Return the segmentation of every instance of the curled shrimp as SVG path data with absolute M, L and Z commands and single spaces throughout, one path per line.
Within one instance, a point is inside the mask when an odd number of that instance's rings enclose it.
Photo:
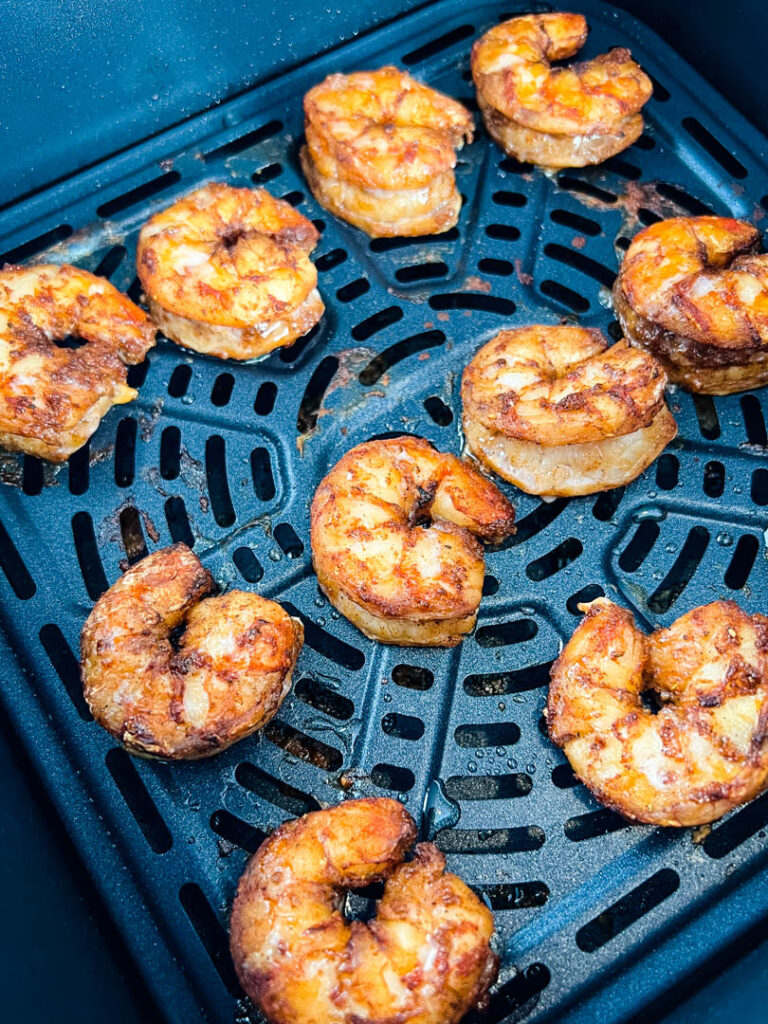
M 621 341 L 610 347 L 598 330 L 566 326 L 539 325 L 503 331 L 479 350 L 464 372 L 462 384 L 463 424 L 468 448 L 480 461 L 523 490 L 542 495 L 577 495 L 626 484 L 646 468 L 676 434 L 675 422 L 664 400 L 666 373 L 652 356 Z
M 491 912 L 458 877 L 445 871 L 445 856 L 430 842 L 418 845 L 412 862 L 401 863 L 417 836 L 413 820 L 400 803 L 387 797 L 351 800 L 328 810 L 315 812 L 281 826 L 258 848 L 240 881 L 231 916 L 231 951 L 242 986 L 272 1024 L 384 1024 L 457 1024 L 470 1009 L 482 1006 L 497 972 L 498 960 L 489 946 L 494 927 Z M 344 891 L 387 879 L 373 922 L 346 921 L 341 912 Z
M 547 716 L 550 736 L 565 752 L 576 774 L 600 801 L 630 820 L 673 826 L 695 825 L 710 822 L 762 792 L 768 783 L 768 617 L 743 613 L 733 602 L 718 601 L 692 610 L 668 627 L 646 636 L 637 629 L 631 613 L 602 598 L 580 607 L 586 614 L 552 669 Z M 641 698 L 644 691 L 653 691 L 662 706 L 656 715 L 646 709 Z
M 768 254 L 757 253 L 761 233 L 749 223 L 725 217 L 703 216 L 672 218 L 655 223 L 635 236 L 626 253 L 614 289 L 614 308 L 629 340 L 652 351 L 665 364 L 670 380 L 694 391 L 712 394 L 728 394 L 763 385 L 768 382 Z
M 214 588 L 213 578 L 187 546 L 180 544 L 152 553 L 133 566 L 96 603 L 84 626 L 81 643 L 84 695 L 96 720 L 133 752 L 171 759 L 208 757 L 250 734 L 273 718 L 288 691 L 292 672 L 303 642 L 303 627 L 277 604 L 250 593 L 234 590 L 218 596 L 207 596 Z
M 417 235 L 444 232 L 456 224 L 461 203 L 454 176 L 457 149 L 472 138 L 473 122 L 467 110 L 454 100 L 422 84 L 393 66 L 374 71 L 331 75 L 308 92 L 304 99 L 306 146 L 302 151 L 302 166 L 315 197 L 328 210 L 374 236 Z
M 421 438 L 405 437 L 363 443 L 345 454 L 319 485 L 311 506 L 311 541 L 314 564 L 320 586 L 335 606 L 366 635 L 384 642 L 411 645 L 454 646 L 475 626 L 484 577 L 484 556 L 476 537 L 497 542 L 513 533 L 514 510 L 495 486 L 472 467 L 449 454 L 439 453 Z
M 642 133 L 643 121 L 640 111 L 652 94 L 652 83 L 626 49 L 618 48 L 586 62 L 553 69 L 549 62 L 574 56 L 586 42 L 587 24 L 583 15 L 560 12 L 517 16 L 490 29 L 472 47 L 471 66 L 481 108 L 490 134 L 505 150 L 520 160 L 552 167 L 565 167 L 599 163 L 631 145 Z
M 237 188 L 214 183 L 199 188 L 152 217 L 141 230 L 137 250 L 137 267 L 153 320 L 168 338 L 189 348 L 223 358 L 255 359 L 306 334 L 320 319 L 325 309 L 317 288 L 317 270 L 308 257 L 320 238 L 314 225 L 286 201 L 274 198 L 264 189 Z
M 70 265 L 5 266 L 0 272 L 0 447 L 63 462 L 88 440 L 112 405 L 127 403 L 136 397 L 137 391 L 127 385 L 127 366 L 141 362 L 155 341 L 155 330 L 146 314 L 105 279 Z M 69 344 L 71 338 L 79 343 L 76 347 Z

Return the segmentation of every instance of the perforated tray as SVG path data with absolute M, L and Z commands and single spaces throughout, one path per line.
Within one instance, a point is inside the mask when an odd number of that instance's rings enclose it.
M 368 642 L 321 598 L 310 565 L 307 504 L 325 469 L 354 443 L 393 431 L 424 435 L 441 448 L 460 452 L 458 388 L 462 369 L 476 348 L 501 327 L 567 318 L 617 334 L 608 299 L 620 252 L 638 227 L 670 213 L 716 211 L 760 222 L 765 212 L 766 143 L 653 35 L 627 16 L 592 0 L 580 4 L 592 27 L 586 55 L 627 44 L 656 82 L 646 132 L 634 147 L 599 168 L 545 175 L 505 158 L 483 133 L 463 153 L 456 173 L 466 199 L 458 228 L 437 239 L 372 241 L 321 211 L 308 193 L 297 166 L 303 91 L 328 73 L 395 62 L 474 108 L 467 56 L 473 37 L 517 8 L 453 0 L 426 8 L 5 211 L 0 224 L 5 260 L 69 260 L 104 274 L 139 300 L 133 257 L 136 232 L 150 213 L 208 179 L 265 185 L 315 219 L 323 233 L 316 260 L 328 313 L 312 335 L 257 365 L 237 366 L 187 354 L 164 340 L 130 376 L 141 388 L 138 403 L 111 411 L 88 446 L 61 469 L 10 456 L 2 460 L 0 556 L 4 645 L 2 699 L 170 1021 L 250 1019 L 225 949 L 228 906 L 247 855 L 280 820 L 354 794 L 395 793 L 495 911 L 505 964 L 486 1020 L 624 1020 L 768 911 L 765 865 L 768 795 L 703 833 L 630 827 L 594 802 L 546 737 L 542 716 L 549 665 L 578 621 L 576 602 L 604 593 L 630 606 L 647 627 L 666 624 L 697 603 L 732 596 L 748 611 L 765 610 L 768 475 L 762 394 L 712 399 L 671 396 L 681 435 L 648 473 L 627 488 L 590 498 L 545 503 L 512 490 L 519 528 L 511 543 L 487 556 L 486 592 L 476 633 L 455 651 L 394 649 Z M 292 695 L 265 731 L 208 762 L 174 766 L 132 759 L 88 718 L 74 653 L 90 604 L 131 561 L 176 539 L 189 542 L 223 585 L 254 587 L 303 616 L 307 640 Z

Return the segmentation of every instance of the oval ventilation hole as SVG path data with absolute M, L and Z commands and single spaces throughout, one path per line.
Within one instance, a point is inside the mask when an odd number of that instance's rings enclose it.
M 602 231 L 602 226 L 596 221 L 592 219 L 561 208 L 557 208 L 550 212 L 550 219 L 555 223 L 575 231 L 580 234 L 595 237 L 600 235 Z
M 480 627 L 475 634 L 476 641 L 480 647 L 487 648 L 499 647 L 526 642 L 534 638 L 538 632 L 538 624 L 529 617 L 517 620 Z
M 657 589 L 648 600 L 648 609 L 655 614 L 662 614 L 668 611 L 677 600 L 692 578 L 701 563 L 710 541 L 710 532 L 704 527 L 695 525 L 690 532 L 679 554 L 672 567 Z
M 393 682 L 399 686 L 409 689 L 423 692 L 429 690 L 434 682 L 434 674 L 427 668 L 405 664 L 398 664 L 393 668 L 391 676 Z
M 359 374 L 359 379 L 362 384 L 368 386 L 373 385 L 392 367 L 408 357 L 435 347 L 442 345 L 447 338 L 442 330 L 430 330 L 411 336 L 400 341 L 386 349 L 374 358 Z
M 147 357 L 142 362 L 129 366 L 127 371 L 126 380 L 128 386 L 137 389 L 141 388 L 145 381 L 151 364 Z
M 114 471 L 115 483 L 120 487 L 128 487 L 133 483 L 135 472 L 135 454 L 137 434 L 137 421 L 131 417 L 125 417 L 119 422 L 116 435 L 114 461 Z
M 228 843 L 253 854 L 267 837 L 267 833 L 256 827 L 251 825 L 224 809 L 219 809 L 212 814 L 210 820 L 210 826 L 213 832 Z
M 593 516 L 598 520 L 602 522 L 607 522 L 611 520 L 626 492 L 626 487 L 619 487 L 600 493 L 594 503 L 592 509 Z
M 196 883 L 188 882 L 181 886 L 179 893 L 179 900 L 193 928 L 225 987 L 233 998 L 240 998 L 242 994 L 235 972 L 229 949 L 228 935 L 200 887 Z
M 263 416 L 269 415 L 272 411 L 274 407 L 277 395 L 277 387 L 272 381 L 268 381 L 261 384 L 257 392 L 254 402 L 254 410 L 258 415 Z
M 578 558 L 583 553 L 583 545 L 577 538 L 567 538 L 548 553 L 528 564 L 526 568 L 526 574 L 531 581 L 540 582 L 559 572 Z
M 172 496 L 166 500 L 164 508 L 168 529 L 173 543 L 183 543 L 192 549 L 195 544 L 195 540 L 183 498 L 179 496 Z
M 751 482 L 751 497 L 753 502 L 760 506 L 765 506 L 768 502 L 768 470 L 761 468 L 753 471 Z
M 516 533 L 506 542 L 504 546 L 514 547 L 530 539 L 550 525 L 568 505 L 568 499 L 559 498 L 551 502 L 543 502 L 516 524 Z
M 731 176 L 741 180 L 747 176 L 747 171 L 743 164 L 703 125 L 695 118 L 690 115 L 682 119 L 682 126 L 691 137 Z
M 463 685 L 466 693 L 472 697 L 493 697 L 521 693 L 540 688 L 549 683 L 552 661 L 499 673 L 471 674 L 465 677 Z
M 280 176 L 283 170 L 282 164 L 275 162 L 268 164 L 254 172 L 251 176 L 252 182 L 258 186 L 263 186 L 269 182 Z
M 306 352 L 311 351 L 314 342 L 327 321 L 321 320 L 312 327 L 309 332 L 301 337 L 291 345 L 276 349 L 278 359 L 283 363 L 290 366 L 297 363 L 301 356 Z
M 567 789 L 574 788 L 581 783 L 574 773 L 569 763 L 556 766 L 552 771 L 551 776 L 553 784 L 560 789 Z
M 634 148 L 644 151 L 652 151 L 656 146 L 654 138 L 646 132 L 637 139 L 633 145 Z
M 294 695 L 304 703 L 323 713 L 341 721 L 348 721 L 354 713 L 354 703 L 334 689 L 322 683 L 311 677 L 303 677 L 294 688 Z
M 647 208 L 641 207 L 638 211 L 637 215 L 640 222 L 645 226 L 650 226 L 659 222 L 663 219 L 662 216 L 654 211 Z
M 511 156 L 506 156 L 499 162 L 499 167 L 503 172 L 521 175 L 530 174 L 533 170 L 533 165 L 526 162 L 522 162 Z M 471 80 L 471 71 L 469 74 L 469 80 Z
M 377 312 L 354 326 L 351 331 L 352 336 L 355 340 L 362 341 L 366 340 L 387 327 L 401 320 L 404 316 L 402 309 L 396 306 L 391 306 Z
M 456 241 L 459 237 L 459 230 L 455 227 L 438 235 L 415 236 L 372 239 L 369 243 L 370 250 L 375 253 L 384 253 L 405 248 L 437 244 L 442 245 L 448 242 Z
M 34 456 L 28 455 L 24 455 L 22 465 L 22 492 L 28 496 L 36 496 L 40 494 L 42 490 L 44 482 L 44 476 L 43 461 Z
M 500 585 L 499 580 L 492 575 L 486 574 L 484 578 L 482 590 L 482 595 L 486 597 L 495 595 L 499 591 Z
M 79 496 L 87 492 L 90 480 L 90 441 L 87 441 L 84 446 L 70 456 L 68 463 L 68 485 L 71 495 Z
M 581 950 L 588 953 L 594 952 L 616 937 L 676 892 L 680 881 L 678 874 L 672 868 L 663 868 L 578 930 L 576 937 L 576 943 Z
M 100 205 L 97 209 L 97 215 L 102 218 L 108 218 L 160 193 L 181 181 L 180 172 L 171 170 L 123 193 Z
M 73 540 L 83 580 L 88 594 L 92 601 L 96 601 L 108 588 L 108 584 L 100 558 L 92 520 L 89 514 L 83 510 L 74 515 L 72 522 Z M 0 563 L 2 563 L 2 558 L 5 545 L 2 542 L 2 533 L 0 533 Z
M 250 583 L 258 583 L 264 575 L 264 571 L 262 566 L 252 549 L 248 547 L 238 547 L 233 554 L 233 561 L 243 579 Z
M 629 827 L 629 823 L 617 814 L 607 809 L 601 809 L 593 812 L 588 812 L 568 819 L 564 825 L 564 831 L 567 838 L 574 842 L 578 842 L 603 836 Z
M 84 721 L 93 720 L 83 694 L 79 662 L 73 653 L 62 632 L 56 624 L 50 623 L 43 626 L 39 632 L 39 639 L 52 666 L 63 685 L 79 717 Z
M 575 312 L 584 313 L 590 308 L 590 303 L 585 297 L 557 281 L 546 279 L 541 282 L 539 289 L 542 295 L 555 301 Z
M 437 847 L 446 853 L 457 854 L 507 854 L 532 851 L 542 848 L 546 836 L 539 826 L 525 826 L 513 828 L 498 828 L 482 830 L 466 829 L 445 829 L 439 832 L 435 840 Z
M 607 327 L 607 332 L 613 341 L 619 341 L 624 336 L 620 324 L 615 320 L 611 320 Z
M 764 449 L 768 446 L 768 437 L 766 431 L 766 425 L 759 399 L 753 394 L 741 396 L 740 403 L 744 420 L 748 443 Z
M 337 771 L 344 761 L 341 752 L 317 739 L 306 734 L 282 721 L 274 719 L 265 726 L 263 733 L 265 738 L 291 755 L 322 770 L 329 771 Z
M 139 278 L 135 277 L 128 288 L 126 293 L 133 303 L 141 304 L 143 300 L 143 288 Z
M 485 235 L 492 239 L 509 242 L 517 241 L 521 236 L 520 230 L 512 225 L 495 224 L 491 224 L 485 227 Z
M 430 396 L 422 402 L 425 410 L 435 424 L 442 427 L 449 426 L 453 421 L 453 413 L 447 404 L 437 396 Z
M 62 224 L 5 252 L 0 258 L 0 266 L 6 263 L 14 264 L 19 263 L 47 249 L 51 246 L 68 238 L 73 234 L 73 228 L 67 224 Z
M 315 369 L 308 383 L 301 401 L 297 417 L 297 430 L 302 434 L 309 433 L 316 426 L 322 401 L 329 386 L 339 367 L 339 359 L 335 356 L 325 356 Z
M 525 909 L 543 906 L 546 902 L 549 895 L 549 889 L 543 881 L 523 881 L 525 882 L 506 883 L 474 886 L 473 888 L 477 894 L 488 902 L 493 910 L 510 910 Z
M 525 195 L 521 193 L 504 190 L 500 190 L 492 193 L 492 201 L 498 205 L 510 208 L 521 208 L 526 205 L 527 199 Z
M 205 463 L 207 487 L 215 520 L 220 527 L 229 527 L 235 523 L 236 518 L 230 494 L 227 476 L 225 440 L 219 435 L 213 435 L 206 440 L 205 457 Z
M 526 970 L 516 972 L 512 978 L 491 995 L 487 1008 L 482 1012 L 473 1012 L 464 1019 L 464 1024 L 501 1024 L 509 1020 L 521 1020 L 531 1012 L 538 1002 L 538 998 L 548 985 L 551 977 L 549 969 L 542 963 L 537 962 L 530 965 Z
M 217 376 L 212 389 L 210 399 L 212 404 L 217 407 L 223 407 L 227 405 L 231 398 L 234 386 L 235 380 L 234 376 L 230 373 L 222 373 Z
M 192 375 L 192 370 L 190 366 L 186 364 L 180 364 L 174 368 L 168 383 L 168 393 L 171 398 L 181 398 L 186 394 Z
M 759 543 L 758 538 L 750 534 L 746 534 L 741 536 L 737 544 L 731 561 L 725 574 L 724 580 L 727 587 L 732 590 L 739 590 L 744 587 L 755 563 L 759 550 Z
M 141 522 L 139 510 L 130 504 L 121 510 L 119 518 L 122 542 L 128 561 L 131 565 L 146 557 L 148 551 Z
M 295 208 L 299 206 L 304 201 L 305 197 L 303 192 L 297 190 L 293 190 L 286 193 L 280 197 L 283 201 L 288 203 Z
M 604 204 L 612 205 L 616 203 L 618 197 L 613 193 L 599 187 L 589 182 L 568 174 L 560 174 L 557 179 L 557 183 L 560 188 L 565 191 L 590 198 Z
M 590 277 L 607 288 L 612 287 L 616 277 L 616 271 L 607 267 L 585 255 L 580 251 L 554 243 L 549 243 L 544 246 L 545 255 L 556 261 Z
M 364 278 L 358 278 L 343 286 L 337 290 L 336 295 L 338 300 L 344 303 L 351 302 L 365 294 L 370 290 L 370 283 Z
M 382 717 L 381 724 L 382 730 L 385 734 L 401 740 L 416 741 L 423 737 L 425 729 L 424 723 L 417 717 L 392 712 Z
M 282 601 L 283 606 L 289 613 L 302 621 L 305 633 L 304 639 L 308 647 L 344 668 L 353 671 L 359 671 L 365 663 L 365 657 L 362 652 L 329 633 L 310 619 L 305 616 L 290 602 Z
M 395 276 L 398 281 L 405 284 L 416 283 L 423 281 L 436 279 L 447 276 L 449 269 L 448 265 L 442 261 L 428 261 L 423 263 L 408 266 L 400 268 L 395 272 Z
M 151 849 L 156 853 L 161 854 L 171 849 L 173 840 L 171 834 L 130 757 L 123 748 L 113 748 L 106 753 L 105 763 L 112 778 Z
M 526 795 L 532 790 L 532 779 L 527 773 L 512 773 L 512 774 L 485 776 L 481 775 L 465 776 L 453 776 L 446 779 L 444 785 L 446 794 L 450 799 L 468 801 L 479 801 L 518 798 Z
M 603 162 L 601 166 L 612 173 L 629 180 L 638 180 L 642 174 L 641 168 L 631 162 L 619 157 L 615 156 Z
M 510 276 L 515 272 L 514 264 L 506 260 L 490 258 L 484 258 L 478 261 L 478 269 L 482 272 L 498 276 Z
M 723 463 L 714 460 L 707 463 L 704 468 L 703 485 L 703 489 L 706 495 L 713 498 L 718 498 L 723 494 L 725 483 L 725 468 Z
M 768 826 L 768 793 L 764 793 L 745 807 L 733 814 L 724 821 L 714 826 L 702 843 L 703 851 L 712 859 L 720 859 L 728 855 L 741 844 Z
M 202 154 L 203 161 L 208 162 L 240 153 L 278 134 L 283 128 L 283 123 L 276 118 L 271 121 Z
M 403 63 L 409 67 L 425 60 L 453 46 L 474 34 L 474 26 L 465 24 L 450 31 L 406 54 L 402 58 Z
M 242 762 L 235 768 L 235 778 L 239 785 L 282 810 L 293 818 L 320 809 L 320 805 L 315 798 L 272 776 L 249 762 Z
M 266 447 L 258 447 L 252 451 L 250 459 L 251 473 L 255 492 L 258 499 L 262 501 L 270 501 L 275 497 L 276 489 L 273 474 L 270 453 Z
M 160 451 L 160 468 L 161 476 L 166 480 L 173 480 L 178 478 L 180 471 L 181 449 L 181 433 L 179 428 L 175 426 L 170 426 L 163 429 L 161 436 Z
M 415 775 L 410 769 L 381 762 L 373 767 L 370 777 L 372 783 L 379 788 L 391 791 L 403 793 L 409 792 L 415 784 Z
M 504 747 L 513 745 L 518 742 L 521 734 L 519 727 L 515 723 L 509 722 L 502 723 L 480 724 L 467 724 L 459 726 L 455 729 L 454 738 L 457 745 L 463 748 L 471 748 Z
M 516 306 L 512 300 L 480 293 L 445 293 L 431 296 L 428 301 L 429 306 L 436 311 L 457 310 L 464 310 L 482 312 L 488 312 L 504 316 L 510 316 L 515 312 Z
M 679 479 L 679 459 L 674 455 L 670 453 L 663 453 L 657 462 L 656 467 L 656 481 L 657 485 L 660 489 L 669 491 L 676 487 Z
M 618 560 L 619 568 L 623 571 L 629 573 L 635 572 L 645 560 L 657 541 L 660 534 L 660 528 L 658 522 L 651 520 L 644 520 L 638 526 L 630 541 L 621 553 Z
M 679 187 L 665 182 L 656 182 L 655 189 L 659 195 L 670 200 L 686 211 L 690 214 L 695 216 L 708 215 L 715 215 L 715 211 L 709 206 L 702 202 Z
M 304 545 L 291 525 L 287 523 L 280 523 L 274 528 L 273 535 L 276 541 L 285 555 L 292 559 L 298 558 L 304 553 Z
M 335 248 L 315 259 L 315 265 L 318 271 L 322 272 L 326 272 L 331 270 L 345 262 L 347 258 L 347 252 L 341 248 Z
M 603 588 L 598 584 L 588 584 L 569 597 L 566 603 L 566 608 L 571 614 L 578 615 L 582 614 L 578 606 L 583 603 L 588 603 L 600 597 L 606 596 Z
M 95 275 L 104 277 L 108 279 L 114 274 L 123 261 L 127 253 L 125 246 L 121 245 L 115 245 L 110 248 L 101 259 L 94 271 Z

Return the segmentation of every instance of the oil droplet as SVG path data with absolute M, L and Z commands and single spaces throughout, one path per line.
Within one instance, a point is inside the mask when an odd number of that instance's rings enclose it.
M 730 547 L 733 543 L 733 539 L 731 535 L 726 532 L 720 532 L 716 537 L 717 543 L 724 547 Z
M 666 518 L 666 512 L 654 504 L 649 504 L 638 507 L 633 514 L 633 519 L 636 522 L 651 521 L 661 522 Z
M 503 702 L 499 702 L 498 707 L 499 711 L 503 711 L 502 712 L 506 710 L 506 704 Z
M 474 761 L 470 761 L 467 766 L 469 773 L 473 773 L 477 771 L 477 765 Z
M 326 620 L 324 616 L 319 616 L 316 620 L 317 624 L 322 627 L 326 625 Z
M 517 768 L 518 764 L 516 760 L 514 759 L 508 759 L 507 762 L 507 766 L 511 769 L 513 770 Z
M 484 753 L 482 749 L 478 749 L 475 751 L 475 755 L 477 759 L 481 759 L 484 757 Z
M 385 693 L 382 698 L 383 702 L 387 703 L 392 702 L 392 695 L 389 693 Z
M 497 747 L 496 750 L 496 755 L 500 757 L 503 757 L 505 753 L 505 748 L 503 747 Z
M 268 556 L 273 562 L 279 561 L 281 556 L 279 551 L 276 549 L 270 549 Z

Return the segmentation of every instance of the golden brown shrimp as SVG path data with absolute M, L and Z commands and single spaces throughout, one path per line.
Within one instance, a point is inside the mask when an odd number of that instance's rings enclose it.
M 614 289 L 614 310 L 629 340 L 651 351 L 665 364 L 670 380 L 690 390 L 710 394 L 731 394 L 768 383 L 768 254 L 758 254 L 760 232 L 747 222 L 723 217 L 703 216 L 673 218 L 656 223 L 637 234 L 626 252 Z
M 303 642 L 303 627 L 277 604 L 250 593 L 237 591 L 206 598 L 214 588 L 213 578 L 187 546 L 180 543 L 147 556 L 132 567 L 96 603 L 84 626 L 81 643 L 84 695 L 96 720 L 133 752 L 172 759 L 208 757 L 264 726 L 277 712 L 290 687 L 291 676 Z
M 223 184 L 211 184 L 201 187 L 151 218 L 141 230 L 137 250 L 137 268 L 155 323 L 171 340 L 197 351 L 224 358 L 253 359 L 292 342 L 309 331 L 320 319 L 325 309 L 317 288 L 317 270 L 308 257 L 320 237 L 314 225 L 285 201 L 276 199 L 263 189 L 236 188 Z
M 565 68 L 552 69 L 549 62 L 574 56 L 586 42 L 587 24 L 583 15 L 558 12 L 517 16 L 494 27 L 473 44 L 471 64 L 479 102 L 490 135 L 508 153 L 521 160 L 549 167 L 574 167 L 599 163 L 631 145 L 643 131 L 643 120 L 640 111 L 652 94 L 652 83 L 626 49 L 618 48 L 594 59 Z
M 445 871 L 445 856 L 431 843 L 417 845 L 413 862 L 401 863 L 417 836 L 413 819 L 397 801 L 385 798 L 356 799 L 284 824 L 261 845 L 240 880 L 231 918 L 231 952 L 242 986 L 272 1024 L 455 1024 L 471 1009 L 484 1004 L 499 963 L 489 946 L 494 928 L 491 912 L 458 877 Z M 373 922 L 346 921 L 341 912 L 344 891 L 387 879 Z
M 308 92 L 304 99 L 306 143 L 301 155 L 303 169 L 316 199 L 328 210 L 374 237 L 443 233 L 456 224 L 461 203 L 454 176 L 456 149 L 472 139 L 473 121 L 467 110 L 454 100 L 422 84 L 393 66 L 374 71 L 331 75 Z
M 472 467 L 449 454 L 440 453 L 422 439 L 407 437 L 363 443 L 345 454 L 319 485 L 311 506 L 311 540 L 314 565 L 320 585 L 333 604 L 367 636 L 390 644 L 455 646 L 476 622 L 484 577 L 484 552 L 475 537 L 496 542 L 514 533 L 514 510 L 495 486 Z
M 127 366 L 141 362 L 154 343 L 155 330 L 147 315 L 105 279 L 70 265 L 5 266 L 0 272 L 0 447 L 35 455 L 56 462 L 64 461 L 87 441 L 111 406 L 132 401 L 138 393 L 126 384 Z M 83 343 L 78 347 L 67 347 L 62 343 L 73 337 Z
M 663 825 L 684 826 L 710 822 L 762 792 L 768 783 L 768 617 L 743 613 L 733 602 L 718 601 L 686 613 L 671 626 L 646 636 L 637 629 L 632 614 L 603 598 L 579 607 L 587 613 L 552 669 L 547 715 L 550 736 L 565 752 L 576 774 L 602 803 L 632 820 Z M 652 690 L 663 705 L 656 715 L 644 707 L 640 695 Z
M 676 424 L 663 398 L 667 375 L 653 357 L 621 341 L 609 348 L 599 330 L 541 325 L 503 331 L 479 350 L 465 370 L 462 383 L 463 427 L 468 449 L 489 468 L 527 492 L 549 496 L 579 495 L 624 485 L 639 475 L 675 436 Z

